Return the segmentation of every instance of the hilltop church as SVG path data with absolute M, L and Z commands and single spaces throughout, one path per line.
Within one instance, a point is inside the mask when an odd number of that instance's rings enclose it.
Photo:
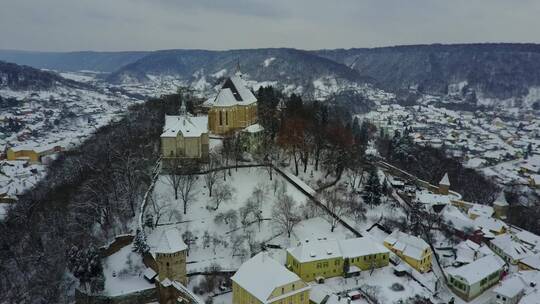
M 225 81 L 216 97 L 206 101 L 204 106 L 208 108 L 208 128 L 213 134 L 222 135 L 226 135 L 245 128 L 256 123 L 257 119 L 257 99 L 251 91 L 247 88 L 240 72 L 237 73 Z
M 204 161 L 208 159 L 209 151 L 208 120 L 207 116 L 192 116 L 188 114 L 184 103 L 182 102 L 180 110 L 180 115 L 175 116 L 165 115 L 165 123 L 161 137 L 161 152 L 164 159 L 194 159 Z

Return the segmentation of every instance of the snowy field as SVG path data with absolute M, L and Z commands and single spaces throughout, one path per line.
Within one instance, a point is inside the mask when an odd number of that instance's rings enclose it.
M 307 199 L 305 195 L 289 184 L 279 175 L 274 172 L 272 182 L 265 168 L 241 168 L 237 170 L 231 169 L 231 176 L 227 176 L 226 183 L 234 189 L 231 201 L 223 202 L 216 211 L 201 175 L 194 186 L 195 192 L 193 200 L 188 206 L 186 215 L 183 214 L 183 206 L 181 200 L 175 200 L 172 186 L 167 181 L 167 177 L 163 174 L 156 185 L 154 200 L 160 207 L 164 206 L 160 212 L 167 215 L 159 225 L 152 232 L 148 238 L 158 237 L 160 229 L 165 229 L 175 226 L 179 228 L 181 232 L 190 231 L 196 238 L 195 244 L 191 245 L 187 268 L 188 273 L 201 271 L 216 262 L 225 270 L 236 270 L 250 255 L 250 246 L 256 246 L 261 243 L 274 245 L 283 249 L 272 250 L 271 254 L 280 262 L 285 263 L 285 249 L 308 239 L 341 239 L 353 237 L 354 235 L 339 225 L 334 232 L 330 232 L 330 225 L 325 219 L 318 217 L 302 221 L 294 227 L 290 240 L 272 219 L 272 215 L 279 190 L 274 193 L 274 186 L 278 188 L 284 187 L 285 191 L 295 202 L 295 209 L 306 203 Z M 263 220 L 260 222 L 243 223 L 239 212 L 256 188 L 263 190 L 264 194 L 263 202 L 261 207 Z M 238 214 L 235 223 L 215 222 L 216 214 L 225 213 L 232 210 Z M 153 207 L 149 206 L 148 210 L 152 213 Z M 219 175 L 222 178 L 221 171 Z

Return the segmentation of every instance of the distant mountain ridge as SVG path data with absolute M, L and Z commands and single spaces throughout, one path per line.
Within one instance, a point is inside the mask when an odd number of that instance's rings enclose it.
M 11 62 L 21 65 L 26 65 L 41 69 L 48 69 L 60 71 L 77 71 L 86 70 L 104 72 L 112 72 L 151 53 L 149 52 L 128 51 L 126 52 L 101 52 L 91 51 L 69 52 L 40 52 L 28 51 L 6 50 L 0 50 L 0 60 Z
M 201 50 L 169 50 L 146 52 L 86 52 L 52 53 L 9 51 L 0 51 L 0 60 L 9 59 L 13 62 L 27 64 L 35 67 L 59 70 L 92 70 L 111 73 L 105 78 L 112 83 L 149 81 L 149 77 L 165 75 L 191 80 L 206 76 L 218 79 L 224 71 L 231 74 L 239 61 L 242 71 L 257 81 L 280 82 L 305 87 L 313 86 L 318 79 L 330 77 L 338 81 L 357 83 L 375 83 L 378 87 L 395 92 L 413 87 L 424 93 L 439 95 L 474 93 L 483 99 L 528 99 L 531 103 L 540 98 L 540 75 L 540 44 L 492 44 L 449 44 L 416 45 L 373 48 L 337 49 L 308 51 L 286 48 L 217 51 Z
M 57 74 L 52 72 L 44 71 L 31 67 L 0 61 L 0 89 L 5 88 L 17 91 L 20 90 L 46 90 L 51 89 L 59 85 L 72 88 L 89 88 L 90 86 L 76 81 L 64 78 Z
M 413 45 L 365 49 L 349 49 L 321 50 L 312 52 L 318 55 L 338 62 L 358 71 L 362 75 L 367 75 L 375 79 L 382 88 L 393 91 L 404 88 L 415 86 L 422 92 L 436 94 L 448 94 L 450 86 L 461 83 L 489 98 L 505 99 L 515 97 L 523 97 L 529 93 L 529 88 L 540 86 L 540 44 L 510 44 L 502 43 L 496 44 Z
M 358 72 L 332 60 L 318 56 L 309 52 L 301 50 L 284 48 L 256 49 L 221 51 L 195 50 L 176 50 L 156 51 L 132 63 L 127 65 L 110 75 L 107 80 L 114 83 L 120 83 L 125 80 L 136 81 L 148 81 L 148 75 L 166 75 L 189 79 L 201 73 L 209 75 L 223 76 L 219 74 L 235 72 L 239 63 L 242 72 L 248 74 L 250 78 L 259 81 L 275 81 L 293 83 L 301 85 L 309 85 L 313 80 L 325 76 L 332 76 L 352 82 L 361 81 L 368 81 L 369 77 L 362 77 Z

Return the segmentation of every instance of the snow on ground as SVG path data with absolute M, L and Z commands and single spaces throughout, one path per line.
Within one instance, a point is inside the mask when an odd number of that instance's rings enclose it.
M 9 207 L 10 209 L 10 204 L 6 203 L 0 203 L 0 221 L 4 219 L 7 214 L 7 211 Z
M 28 189 L 32 188 L 39 180 L 45 176 L 45 166 L 40 164 L 27 165 L 25 161 L 9 161 L 5 160 L 0 162 L 0 193 L 4 193 L 10 196 L 15 196 L 21 194 Z
M 105 278 L 104 295 L 115 296 L 126 294 L 137 291 L 156 288 L 154 284 L 148 282 L 143 276 L 143 272 L 146 268 L 143 263 L 141 256 L 139 254 L 132 252 L 131 246 L 129 244 L 110 256 L 103 259 L 103 271 Z
M 149 238 L 159 235 L 159 230 L 175 226 L 183 232 L 188 230 L 192 232 L 197 239 L 190 249 L 187 268 L 189 272 L 201 271 L 213 263 L 218 263 L 224 269 L 235 270 L 249 257 L 249 243 L 265 243 L 280 246 L 285 249 L 307 239 L 324 238 L 342 239 L 352 237 L 351 233 L 341 226 L 337 227 L 334 232 L 330 232 L 330 224 L 322 218 L 314 218 L 303 221 L 295 227 L 290 239 L 281 233 L 279 228 L 272 219 L 272 214 L 277 193 L 274 188 L 286 187 L 285 193 L 291 196 L 297 207 L 306 203 L 307 197 L 274 171 L 272 182 L 266 170 L 261 168 L 240 168 L 231 170 L 232 177 L 227 176 L 227 183 L 235 189 L 232 200 L 221 204 L 217 211 L 213 210 L 215 206 L 209 197 L 201 175 L 193 188 L 197 191 L 192 203 L 188 205 L 187 215 L 183 215 L 183 206 L 181 202 L 175 200 L 173 191 L 165 175 L 160 176 L 155 188 L 155 201 L 162 206 L 167 206 L 162 210 L 165 215 L 161 222 L 164 226 L 159 226 L 150 234 Z M 256 222 L 243 226 L 238 211 L 243 206 L 256 187 L 264 190 L 264 201 L 261 207 L 263 219 L 260 225 Z M 237 211 L 238 219 L 235 225 L 215 222 L 215 215 L 231 210 Z M 276 259 L 284 263 L 285 250 L 275 250 Z M 239 244 L 231 245 L 239 238 L 243 239 Z M 218 175 L 222 179 L 222 171 Z M 208 232 L 207 236 L 205 241 L 205 232 Z
M 276 59 L 275 57 L 272 57 L 265 59 L 263 63 L 264 68 L 265 67 L 267 67 Z
M 402 277 L 395 276 L 393 273 L 393 268 L 390 264 L 388 267 L 379 268 L 374 270 L 371 275 L 369 270 L 362 272 L 358 277 L 348 278 L 339 277 L 327 279 L 324 284 L 309 283 L 313 289 L 323 288 L 334 293 L 338 293 L 360 287 L 364 285 L 374 286 L 376 297 L 380 303 L 399 303 L 400 300 L 405 300 L 411 297 L 418 295 L 429 298 L 431 295 L 430 291 L 423 287 L 415 281 L 406 276 Z M 397 283 L 405 288 L 401 291 L 395 291 L 391 289 L 392 285 Z

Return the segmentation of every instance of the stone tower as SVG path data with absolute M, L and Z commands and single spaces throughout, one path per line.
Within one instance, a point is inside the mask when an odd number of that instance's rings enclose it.
M 162 232 L 156 247 L 151 249 L 151 253 L 155 261 L 157 268 L 157 272 L 160 282 L 166 278 L 172 281 L 177 281 L 186 286 L 188 282 L 186 272 L 187 246 L 183 241 L 179 229 L 173 228 Z

